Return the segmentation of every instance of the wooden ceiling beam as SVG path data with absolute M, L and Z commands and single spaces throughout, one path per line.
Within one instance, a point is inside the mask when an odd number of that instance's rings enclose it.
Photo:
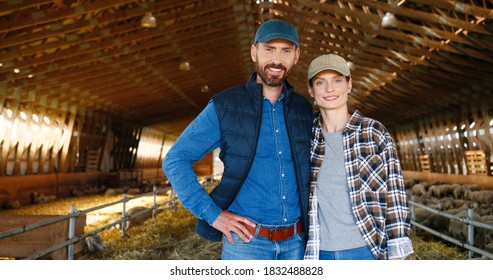
M 106 54 L 105 49 L 96 49 L 96 51 L 89 53 L 81 52 L 82 54 L 77 53 L 77 55 L 61 61 L 51 61 L 47 64 L 43 64 L 37 67 L 30 69 L 30 71 L 22 71 L 14 76 L 18 79 L 25 78 L 30 74 L 39 75 L 61 70 L 80 65 L 104 61 L 108 59 L 118 61 L 115 57 L 123 55 L 129 56 L 134 53 L 139 54 L 140 52 L 145 53 L 145 56 L 154 55 L 152 56 L 161 55 L 159 51 L 147 49 L 158 47 L 165 48 L 166 45 L 170 45 L 170 40 L 166 37 L 162 36 L 160 39 L 146 42 L 145 45 L 136 45 L 125 48 L 118 49 Z M 195 31 L 195 33 L 187 33 L 186 37 L 195 34 L 200 37 L 204 34 L 210 34 L 212 36 L 229 36 L 234 35 L 234 28 L 225 32 L 219 33 L 214 30 L 205 31 L 203 30 Z M 7 81 L 11 78 L 9 73 L 0 74 L 0 83 Z
M 21 0 L 17 1 L 4 1 L 0 2 L 0 15 L 5 14 L 12 14 L 17 12 L 20 10 L 24 10 L 37 7 L 43 5 L 49 4 L 53 4 L 53 0 Z
M 41 57 L 21 61 L 14 63 L 10 63 L 4 67 L 0 67 L 0 73 L 12 72 L 14 68 L 20 69 L 22 72 L 26 72 L 26 75 L 34 72 L 37 73 L 41 73 L 35 70 L 27 71 L 23 71 L 26 68 L 39 66 L 45 64 L 53 64 L 57 61 L 67 61 L 72 60 L 76 63 L 81 60 L 80 58 L 82 54 L 88 54 L 91 56 L 99 51 L 103 52 L 108 49 L 119 48 L 121 52 L 127 52 L 126 48 L 130 46 L 135 42 L 146 40 L 146 48 L 152 48 L 154 44 L 158 46 L 168 41 L 165 37 L 170 37 L 173 32 L 181 32 L 185 31 L 192 26 L 190 22 L 189 24 L 177 24 L 166 28 L 167 36 L 163 37 L 162 34 L 164 30 L 162 28 L 150 30 L 140 33 L 123 34 L 116 40 L 112 40 L 108 39 L 102 42 L 97 43 L 84 43 L 84 45 L 76 45 L 67 49 L 58 51 L 54 54 L 41 56 Z M 195 30 L 191 33 L 187 33 L 187 36 L 193 37 L 208 34 L 217 34 L 219 29 L 207 30 L 205 27 L 199 30 Z M 225 22 L 236 18 L 237 14 L 233 13 L 224 18 Z M 154 38 L 160 38 L 157 40 L 147 41 Z M 229 27 L 230 29 L 235 27 Z M 182 37 L 185 35 L 179 35 Z
M 380 28 L 380 17 L 376 15 L 369 15 L 359 11 L 353 11 L 349 9 L 339 7 L 334 5 L 326 4 L 315 5 L 310 0 L 299 0 L 304 5 L 310 7 L 313 9 L 321 9 L 322 12 L 332 14 L 336 11 L 340 14 L 344 16 L 367 18 L 371 22 L 373 22 L 377 25 L 371 26 L 360 24 L 356 24 L 352 22 L 343 22 L 341 25 L 359 30 L 372 35 L 378 35 L 393 39 L 399 40 L 411 46 L 420 45 L 429 49 L 435 49 L 474 57 L 488 61 L 493 62 L 493 58 L 482 52 L 472 49 L 460 48 L 460 49 L 438 41 L 429 39 L 425 37 L 421 37 L 416 35 L 406 34 L 389 29 Z
M 2 40 L 2 47 L 8 47 L 46 39 L 52 37 L 62 37 L 69 33 L 75 33 L 88 28 L 93 28 L 96 26 L 104 26 L 144 15 L 146 12 L 160 10 L 171 9 L 175 8 L 178 4 L 166 2 L 164 5 L 162 2 L 155 2 L 158 4 L 151 5 L 147 8 L 142 8 L 139 6 L 133 9 L 128 9 L 123 13 L 110 14 L 96 19 L 92 19 L 80 20 L 70 24 L 63 25 L 62 29 L 57 26 L 52 26 L 51 29 L 42 31 L 4 38 Z M 197 2 L 197 0 L 182 0 L 179 5 L 185 5 Z M 119 0 L 113 0 L 112 3 L 119 2 Z M 99 2 L 106 2 L 104 1 L 96 1 Z M 136 2 L 134 1 L 126 1 L 129 2 Z
M 131 3 L 135 3 L 135 0 L 111 0 L 109 1 L 95 1 L 60 10 L 46 11 L 34 9 L 24 10 L 19 13 L 18 16 L 21 20 L 15 21 L 15 24 L 12 24 L 12 20 L 8 18 L 0 20 L 0 33 L 5 32 L 9 32 L 20 29 L 27 28 L 31 28 L 48 23 L 72 18 L 74 15 L 79 16 L 87 15 L 86 14 L 124 5 Z M 140 10 L 140 6 L 136 5 Z
M 438 7 L 444 9 L 470 15 L 476 17 L 483 17 L 489 19 L 493 19 L 493 9 L 483 8 L 478 6 L 470 5 L 469 4 L 456 1 L 446 0 L 435 0 L 431 2 L 434 7 Z M 430 0 L 407 0 L 408 2 L 412 2 L 426 5 L 430 5 Z
M 27 57 L 27 56 L 37 54 L 48 49 L 55 49 L 70 46 L 82 45 L 82 44 L 98 40 L 106 39 L 110 37 L 118 37 L 118 35 L 132 32 L 140 28 L 136 24 L 140 25 L 140 21 L 133 23 L 128 23 L 110 27 L 106 27 L 102 26 L 102 28 L 96 31 L 89 33 L 73 33 L 65 36 L 57 42 L 46 42 L 37 46 L 31 46 L 27 47 L 24 45 L 14 52 L 10 52 L 5 54 L 0 54 L 0 60 L 4 62 L 16 58 L 20 56 Z M 222 10 L 226 7 L 214 5 L 207 5 L 200 10 L 204 13 L 214 12 L 214 9 Z M 166 30 L 171 29 L 176 31 L 185 29 L 190 26 L 192 26 L 192 23 L 166 26 Z M 168 15 L 156 17 L 159 22 L 165 22 L 176 18 L 176 14 L 166 14 Z M 160 29 L 161 25 L 156 29 L 144 30 L 148 33 L 157 32 L 159 36 L 162 36 L 162 30 Z M 180 11 L 180 16 L 183 17 L 194 15 L 193 11 L 187 11 Z M 54 37 L 59 36 L 57 33 Z M 1 45 L 6 46 L 6 43 Z M 193 23 L 195 25 L 198 23 Z
M 53 89 L 54 85 L 50 81 L 54 79 L 58 82 L 65 84 L 79 79 L 93 78 L 94 79 L 98 78 L 97 74 L 103 75 L 110 73 L 118 73 L 122 69 L 126 69 L 130 65 L 139 66 L 135 62 L 136 58 L 135 55 L 138 55 L 138 59 L 144 64 L 151 63 L 162 60 L 155 57 L 161 57 L 166 61 L 172 61 L 181 57 L 182 55 L 174 53 L 173 49 L 163 46 L 162 48 L 151 50 L 153 51 L 144 51 L 140 53 L 128 53 L 113 61 L 94 65 L 87 63 L 84 65 L 73 64 L 72 67 L 77 67 L 74 69 L 68 68 L 68 71 L 63 71 L 63 73 L 55 72 L 47 72 L 41 76 L 38 76 L 33 79 L 25 79 L 22 81 L 18 81 L 14 84 L 11 85 L 16 88 L 20 88 L 28 86 L 31 84 L 43 84 L 45 80 L 48 82 L 46 86 Z M 227 30 L 223 33 L 216 34 L 208 40 L 204 40 L 199 44 L 193 44 L 192 42 L 184 41 L 181 43 L 185 46 L 182 51 L 190 51 L 203 45 L 204 47 L 217 45 L 216 49 L 227 46 L 219 41 L 215 40 L 215 36 L 222 36 L 227 39 L 230 36 L 235 36 L 235 33 Z M 234 43 L 234 38 L 232 37 L 231 42 Z M 184 38 L 191 38 L 188 36 L 184 36 Z M 76 77 L 72 78 L 64 78 L 67 77 Z M 162 39 L 166 41 L 166 38 Z
M 351 2 L 366 6 L 385 12 L 390 12 L 396 15 L 400 15 L 404 17 L 407 17 L 432 23 L 437 25 L 441 25 L 448 26 L 459 29 L 459 28 L 471 31 L 488 35 L 492 35 L 493 33 L 492 31 L 482 26 L 463 20 L 453 18 L 441 15 L 433 14 L 426 12 L 410 8 L 405 7 L 405 5 L 398 6 L 380 2 L 376 1 L 350 0 L 340 0 L 346 2 L 352 1 Z M 435 3 L 435 1 L 431 4 L 427 3 L 428 6 L 433 7 Z

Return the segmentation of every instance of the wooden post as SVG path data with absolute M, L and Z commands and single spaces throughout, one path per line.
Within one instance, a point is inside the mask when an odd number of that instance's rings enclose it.
M 76 107 L 74 104 L 70 109 L 70 117 L 69 121 L 64 130 L 62 137 L 61 146 L 62 144 L 61 151 L 60 168 L 59 168 L 61 172 L 66 172 L 67 167 L 66 164 L 67 160 L 67 156 L 69 149 L 71 140 L 73 133 L 73 129 L 75 121 L 76 115 Z

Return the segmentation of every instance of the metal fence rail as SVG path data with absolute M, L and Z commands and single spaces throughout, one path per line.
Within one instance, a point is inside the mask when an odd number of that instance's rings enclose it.
M 109 203 L 101 205 L 81 211 L 76 210 L 73 204 L 70 209 L 70 214 L 49 219 L 37 223 L 31 224 L 5 231 L 0 232 L 0 239 L 20 234 L 65 220 L 69 220 L 68 239 L 65 241 L 26 257 L 25 260 L 30 260 L 37 259 L 67 246 L 67 260 L 74 260 L 74 252 L 73 248 L 74 244 L 90 236 L 95 235 L 116 225 L 121 223 L 122 236 L 125 235 L 126 222 L 133 218 L 144 214 L 152 210 L 152 217 L 155 218 L 155 211 L 163 205 L 170 203 L 168 206 L 160 209 L 166 210 L 174 207 L 177 200 L 177 197 L 173 193 L 170 200 L 160 204 L 157 203 L 157 194 L 166 192 L 163 190 L 158 190 L 155 186 L 152 192 L 137 195 L 129 198 L 125 193 L 122 199 Z M 75 221 L 77 217 L 98 210 L 118 204 L 122 204 L 122 218 L 114 222 L 92 231 L 75 237 Z M 142 210 L 132 215 L 126 215 L 126 202 L 150 195 L 154 196 L 154 202 L 152 208 Z
M 411 213 L 412 217 L 411 224 L 414 226 L 424 230 L 436 236 L 468 250 L 469 250 L 469 258 L 473 257 L 474 253 L 477 253 L 481 255 L 490 259 L 493 259 L 493 254 L 487 251 L 481 249 L 474 246 L 474 227 L 483 228 L 487 230 L 493 231 L 493 225 L 488 224 L 476 221 L 473 219 L 474 215 L 473 209 L 468 209 L 467 217 L 458 217 L 448 213 L 428 207 L 428 206 L 415 202 L 415 198 L 413 195 L 409 203 L 411 206 Z M 415 208 L 421 208 L 438 215 L 444 217 L 451 219 L 456 220 L 467 225 L 468 227 L 467 241 L 466 242 L 459 240 L 440 232 L 421 224 L 416 221 L 416 215 Z

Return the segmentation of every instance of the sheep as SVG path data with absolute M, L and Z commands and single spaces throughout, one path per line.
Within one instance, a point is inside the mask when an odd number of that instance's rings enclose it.
M 22 207 L 22 203 L 21 205 L 20 201 L 16 200 L 10 200 L 6 202 L 4 206 L 5 209 L 18 209 Z
M 465 193 L 468 189 L 465 185 L 461 185 L 459 186 L 453 190 L 453 197 L 456 199 L 464 199 L 465 195 Z
M 90 236 L 85 239 L 85 246 L 84 250 L 85 254 L 90 253 L 96 253 L 105 251 L 107 248 L 101 236 L 100 236 L 96 234 L 91 236 Z
M 414 184 L 416 185 L 412 186 L 412 194 L 419 196 L 425 195 L 427 192 L 425 186 L 426 185 L 420 184 Z
M 32 198 L 33 204 L 41 204 L 51 202 L 56 200 L 57 198 L 56 196 L 52 195 L 46 195 L 41 193 L 33 192 L 32 194 Z
M 468 190 L 466 193 L 466 198 L 478 203 L 481 204 L 491 205 L 493 202 L 493 191 L 489 190 L 478 191 L 474 191 Z
M 411 189 L 412 189 L 412 187 L 418 183 L 416 180 L 412 179 L 407 179 L 409 180 L 404 180 L 404 185 L 406 190 Z
M 448 227 L 448 231 L 450 235 L 454 238 L 464 242 L 467 241 L 468 231 L 468 225 L 460 221 L 453 219 L 451 219 Z M 483 248 L 485 246 L 486 238 L 486 232 L 484 228 L 475 227 L 474 234 L 474 245 L 479 248 Z M 454 215 L 461 218 L 467 217 L 467 211 L 462 211 Z M 474 213 L 473 220 L 477 221 L 482 222 L 482 218 L 476 213 Z
M 446 210 L 455 208 L 455 200 L 451 197 L 446 197 L 441 199 L 440 200 L 440 201 L 443 207 L 443 210 Z
M 132 188 L 128 189 L 126 193 L 129 194 L 140 194 L 141 192 L 142 191 L 138 188 Z
M 437 198 L 441 198 L 446 197 L 453 194 L 454 189 L 460 185 L 454 184 L 455 185 L 445 184 L 441 184 L 439 185 L 432 185 L 429 189 L 430 195 L 435 197 Z
M 124 189 L 122 188 L 108 188 L 105 193 L 106 196 L 110 196 L 115 195 L 122 194 L 124 193 Z
M 437 231 L 444 233 L 446 233 L 448 229 L 450 221 L 450 219 L 434 213 L 433 213 L 427 217 L 422 223 L 424 225 Z

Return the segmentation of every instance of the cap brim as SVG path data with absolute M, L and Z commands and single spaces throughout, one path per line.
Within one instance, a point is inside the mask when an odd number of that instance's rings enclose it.
M 313 72 L 308 78 L 309 81 L 311 79 L 319 73 L 325 70 L 332 70 L 337 72 L 347 77 L 348 76 L 350 76 L 350 73 L 343 71 L 345 70 L 340 68 L 334 67 L 321 67 Z
M 299 43 L 297 39 L 289 36 L 285 36 L 287 35 L 283 33 L 273 33 L 258 39 L 257 42 L 264 43 L 276 39 L 282 39 L 287 40 L 291 42 L 297 46 L 299 45 Z

